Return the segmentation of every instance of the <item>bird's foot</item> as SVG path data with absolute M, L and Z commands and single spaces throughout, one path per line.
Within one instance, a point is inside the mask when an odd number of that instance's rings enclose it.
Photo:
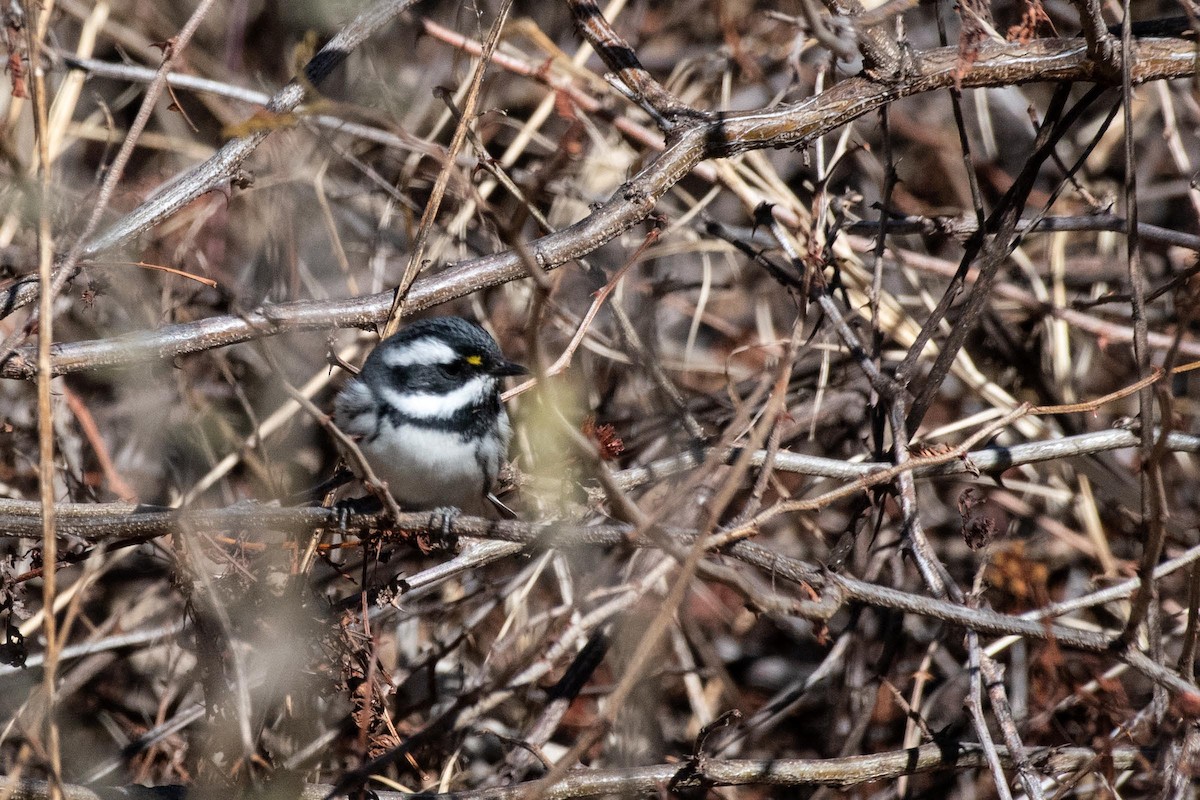
M 332 506 L 341 530 L 345 530 L 348 526 L 351 515 L 361 515 L 378 513 L 382 508 L 380 500 L 372 495 L 367 495 L 359 498 L 349 498 L 339 501 Z
M 419 541 L 422 551 L 428 554 L 442 552 L 454 553 L 457 549 L 458 538 L 452 527 L 454 520 L 463 514 L 460 508 L 449 506 L 444 506 L 433 509 L 425 536 Z

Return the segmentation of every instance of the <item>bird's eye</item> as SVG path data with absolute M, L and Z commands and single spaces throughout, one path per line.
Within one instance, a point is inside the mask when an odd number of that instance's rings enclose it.
M 444 365 L 443 368 L 446 373 L 451 376 L 458 376 L 463 374 L 466 369 L 466 363 L 461 360 L 457 360 Z

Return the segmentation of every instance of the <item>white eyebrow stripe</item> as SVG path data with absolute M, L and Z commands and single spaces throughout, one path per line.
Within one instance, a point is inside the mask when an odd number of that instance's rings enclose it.
M 409 366 L 417 364 L 448 364 L 456 360 L 457 354 L 449 345 L 437 339 L 427 337 L 396 347 L 389 347 L 382 355 L 383 361 L 387 366 L 395 368 Z
M 489 376 L 477 376 L 454 390 L 444 394 L 420 393 L 404 393 L 392 387 L 382 387 L 382 393 L 385 401 L 406 416 L 416 419 L 430 419 L 449 418 L 461 409 L 474 403 L 490 388 L 489 384 L 495 380 Z

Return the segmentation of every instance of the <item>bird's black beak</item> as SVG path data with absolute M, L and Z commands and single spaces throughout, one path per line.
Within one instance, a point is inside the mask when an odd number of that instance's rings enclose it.
M 500 377 L 528 375 L 529 371 L 526 367 L 518 363 L 504 360 L 500 360 L 493 365 L 489 371 L 493 375 Z

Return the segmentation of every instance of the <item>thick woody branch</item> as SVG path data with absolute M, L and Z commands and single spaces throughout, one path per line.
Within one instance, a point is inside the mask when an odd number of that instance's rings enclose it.
M 528 248 L 539 265 L 549 270 L 587 255 L 649 216 L 659 199 L 702 161 L 756 149 L 804 146 L 808 142 L 897 99 L 954 85 L 960 66 L 956 48 L 942 48 L 922 53 L 905 81 L 884 85 L 862 78 L 850 78 L 817 96 L 793 105 L 759 111 L 728 113 L 715 120 L 683 128 L 674 143 L 591 214 L 568 228 L 531 242 Z M 267 306 L 241 316 L 221 316 L 121 337 L 56 346 L 53 367 L 56 374 L 177 356 L 296 330 L 370 326 L 385 319 L 392 302 L 391 291 L 334 301 L 298 301 Z M 1037 81 L 1089 81 L 1101 78 L 1083 40 L 1045 39 L 1027 43 L 984 44 L 972 69 L 960 78 L 966 87 L 1000 86 Z M 466 261 L 415 282 L 407 298 L 411 310 L 425 309 L 483 289 L 526 277 L 526 268 L 517 253 L 511 251 Z M 116 225 L 89 252 L 93 254 L 139 234 L 178 209 L 197 181 L 210 189 L 224 162 L 220 153 Z M 1146 39 L 1133 44 L 1132 76 L 1135 83 L 1189 76 L 1195 72 L 1194 44 L 1181 38 Z M 0 367 L 0 377 L 30 379 L 36 373 L 31 350 L 21 348 Z M 13 301 L 11 295 L 0 294 L 0 307 Z
M 1110 650 L 1116 636 L 1020 617 L 885 587 L 845 575 L 827 573 L 815 565 L 777 553 L 753 542 L 742 540 L 722 545 L 720 532 L 712 540 L 726 554 L 767 573 L 773 579 L 810 587 L 822 593 L 819 600 L 794 600 L 774 607 L 796 616 L 827 621 L 846 601 L 920 615 L 963 627 L 985 635 L 1012 636 L 1054 641 L 1064 647 L 1102 653 Z M 57 507 L 60 535 L 78 536 L 90 542 L 112 541 L 124 544 L 146 540 L 184 528 L 192 531 L 297 530 L 338 526 L 337 513 L 329 509 L 244 506 L 208 511 L 139 511 L 129 504 L 64 504 Z M 454 536 L 537 547 L 567 548 L 585 546 L 626 547 L 656 547 L 648 537 L 631 537 L 632 526 L 621 524 L 583 526 L 550 522 L 497 521 L 458 516 L 449 525 Z M 18 535 L 38 521 L 39 509 L 30 501 L 4 501 L 0 514 L 4 528 Z M 441 515 L 422 512 L 405 514 L 391 527 L 402 535 L 441 531 Z M 1184 691 L 1180 677 L 1167 669 L 1147 669 L 1147 661 L 1135 651 L 1115 654 L 1174 691 Z M 344 528 L 351 532 L 378 531 L 386 521 L 376 515 L 351 515 Z M 694 546 L 697 537 L 694 531 L 663 529 L 669 541 L 681 547 Z
M 983 754 L 977 745 L 947 741 L 909 749 L 844 758 L 745 760 L 699 759 L 685 763 L 610 769 L 583 769 L 570 772 L 540 795 L 545 800 L 563 800 L 601 796 L 630 796 L 657 795 L 668 785 L 679 794 L 715 786 L 851 786 L 933 771 L 976 769 L 984 766 Z M 1099 755 L 1090 748 L 1029 748 L 1025 755 L 1031 765 L 1047 776 L 1063 775 L 1092 765 Z M 463 792 L 421 793 L 419 797 L 431 800 L 518 800 L 529 797 L 530 784 L 522 784 Z M 46 782 L 22 779 L 15 786 L 0 784 L 16 800 L 45 800 L 49 796 Z M 1104 753 L 1105 762 L 1118 770 L 1126 769 L 1154 755 L 1124 747 Z M 178 797 L 178 787 L 137 787 L 136 795 L 147 800 L 171 800 Z M 102 795 L 84 786 L 64 786 L 65 800 L 102 800 Z M 322 800 L 330 796 L 332 786 L 307 784 L 298 795 L 304 800 Z M 418 797 L 408 793 L 372 790 L 372 794 L 383 800 L 402 800 Z M 1013 760 L 1006 749 L 999 749 L 1003 765 L 1012 766 Z
M 197 530 L 258 530 L 309 531 L 319 527 L 337 527 L 341 521 L 335 510 L 316 507 L 277 507 L 248 503 L 217 510 L 178 511 L 126 503 L 80 503 L 56 505 L 59 534 L 94 542 L 120 537 L 148 537 L 163 535 L 185 523 Z M 932 459 L 932 463 L 914 465 L 913 474 L 917 479 L 972 474 L 998 474 L 1013 467 L 1139 446 L 1138 433 L 1125 429 L 1111 429 L 1041 441 L 973 450 L 963 458 Z M 624 526 L 580 526 L 490 521 L 461 516 L 453 524 L 454 532 L 465 536 L 488 537 L 526 543 L 549 538 L 556 544 L 610 544 L 627 536 L 630 529 Z M 774 471 L 846 480 L 862 479 L 893 467 L 886 463 L 856 463 L 780 450 L 773 455 Z M 666 480 L 705 464 L 712 451 L 700 449 L 615 473 L 615 484 L 626 491 L 648 483 Z M 7 537 L 37 538 L 40 534 L 41 503 L 33 501 L 0 498 L 0 528 Z M 1171 431 L 1163 443 L 1168 451 L 1200 453 L 1200 436 Z M 430 524 L 430 513 L 399 514 L 396 527 L 404 530 L 426 530 Z M 345 530 L 359 532 L 376 529 L 381 521 L 374 515 L 351 514 L 345 521 Z M 759 449 L 748 460 L 752 467 L 762 466 L 769 453 Z M 730 463 L 742 453 L 738 448 L 727 448 L 721 457 L 721 463 Z

